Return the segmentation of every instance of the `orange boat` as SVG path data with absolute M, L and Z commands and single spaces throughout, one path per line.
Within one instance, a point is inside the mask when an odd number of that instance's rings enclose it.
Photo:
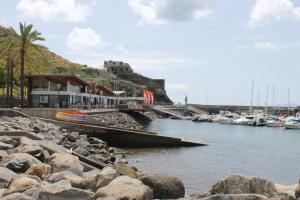
M 76 123 L 84 123 L 88 121 L 88 115 L 81 113 L 77 111 L 67 110 L 69 111 L 57 111 L 56 114 L 55 119 L 61 121 Z

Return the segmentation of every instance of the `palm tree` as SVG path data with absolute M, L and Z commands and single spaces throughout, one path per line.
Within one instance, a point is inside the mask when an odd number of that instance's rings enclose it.
M 14 59 L 16 63 L 20 64 L 20 76 L 21 98 L 21 106 L 24 107 L 24 94 L 25 72 L 25 64 L 30 65 L 27 67 L 31 67 L 37 64 L 41 57 L 43 59 L 43 54 L 46 48 L 34 42 L 38 41 L 42 41 L 46 40 L 42 36 L 40 32 L 33 30 L 33 25 L 27 25 L 24 23 L 20 23 L 20 33 L 18 34 L 13 28 L 9 28 L 8 31 L 9 33 L 7 37 L 0 38 L 0 59 L 6 58 L 10 57 Z

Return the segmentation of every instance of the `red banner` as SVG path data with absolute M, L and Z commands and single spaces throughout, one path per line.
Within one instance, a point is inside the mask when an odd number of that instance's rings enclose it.
M 145 89 L 144 92 L 144 105 L 146 106 L 150 106 L 154 104 L 154 97 L 153 93 L 148 90 Z

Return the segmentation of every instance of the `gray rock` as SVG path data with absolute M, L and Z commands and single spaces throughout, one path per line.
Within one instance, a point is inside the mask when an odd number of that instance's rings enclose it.
M 180 180 L 176 177 L 172 176 L 156 175 L 147 175 L 149 176 L 145 176 L 140 179 L 144 184 L 150 187 L 153 191 L 153 198 L 156 199 L 174 199 L 183 198 L 185 195 L 185 189 L 184 185 L 181 180 Z
M 86 183 L 86 187 L 90 189 L 96 189 L 97 181 L 98 177 L 101 176 L 101 171 L 97 169 L 93 170 L 87 172 L 84 172 L 83 176 L 85 177 Z
M 33 187 L 38 187 L 41 181 L 40 181 L 38 177 L 23 175 L 18 175 L 13 178 L 12 181 L 9 186 L 7 190 L 6 190 L 4 195 L 7 195 L 12 193 L 23 192 L 27 190 L 32 188 Z
M 207 198 L 203 198 L 206 200 L 267 200 L 269 199 L 265 196 L 256 194 L 216 194 L 218 195 L 214 195 Z
M 299 183 L 295 190 L 295 196 L 296 198 L 300 198 L 300 180 Z
M 136 179 L 133 179 L 129 177 L 125 176 L 120 176 L 115 179 L 106 186 L 98 189 L 96 193 L 95 194 L 95 198 L 104 197 L 110 197 L 112 196 L 118 198 L 123 198 L 141 200 L 152 200 L 153 198 L 153 194 L 151 189 L 140 181 Z
M 85 179 L 77 175 L 70 171 L 60 171 L 62 172 L 57 172 L 52 174 L 47 177 L 46 178 L 47 181 L 51 183 L 59 182 L 59 181 L 63 180 L 67 180 L 71 183 L 72 187 L 74 187 L 84 189 L 86 185 Z
M 41 153 L 43 150 L 43 148 L 38 145 L 21 145 L 19 146 L 15 149 L 16 153 L 27 153 L 34 156 L 37 154 Z
M 1 165 L 6 167 L 15 172 L 19 173 L 19 172 L 23 173 L 29 169 L 32 165 L 37 164 L 41 164 L 41 162 L 37 159 L 31 155 L 26 153 L 16 153 L 9 155 L 2 159 Z
M 54 172 L 67 171 L 65 170 L 70 171 L 80 176 L 83 176 L 83 167 L 77 157 L 67 153 L 55 153 L 51 155 L 48 160 L 54 171 Z
M 114 179 L 119 176 L 121 175 L 114 169 L 110 167 L 105 167 L 99 174 L 98 178 L 97 176 L 97 181 L 96 188 L 103 187 L 107 185 Z
M 0 142 L 0 150 L 4 150 L 11 149 L 14 147 L 13 145 L 2 142 Z
M 15 145 L 16 143 L 17 142 L 10 137 L 6 136 L 0 136 L 0 142 L 2 142 L 8 144 Z
M 39 200 L 68 200 L 66 199 L 75 200 L 92 200 L 93 198 L 93 193 L 91 192 L 75 188 L 72 188 L 71 184 L 68 180 L 63 180 L 53 184 L 45 183 L 42 184 L 42 186 L 41 191 L 39 195 Z
M 23 146 L 27 145 L 34 146 L 39 146 L 39 143 L 26 137 L 21 137 L 19 140 L 19 145 L 25 145 Z
M 13 177 L 17 175 L 17 174 L 10 170 L 6 168 L 2 167 L 0 167 L 0 188 L 7 188 L 9 184 L 13 178 Z
M 225 179 L 218 182 L 212 186 L 211 193 L 212 195 L 219 194 L 259 194 L 264 195 L 268 197 L 276 196 L 277 192 L 275 185 L 271 182 L 264 179 L 262 179 L 255 177 L 249 177 L 237 175 L 232 175 Z
M 3 150 L 0 150 L 0 159 L 1 161 L 4 157 L 8 156 L 7 152 Z
M 15 193 L 5 196 L 2 197 L 1 200 L 35 200 L 34 198 L 25 194 L 21 193 Z

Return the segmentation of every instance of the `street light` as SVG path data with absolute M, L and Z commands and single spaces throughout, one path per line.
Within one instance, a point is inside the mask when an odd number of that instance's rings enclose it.
M 92 106 L 91 95 L 92 90 L 91 89 L 89 90 L 90 96 L 90 104 L 92 110 Z
M 59 104 L 60 102 L 59 90 L 60 92 L 61 84 L 57 84 L 56 87 L 57 87 L 58 95 L 58 110 L 60 106 Z

